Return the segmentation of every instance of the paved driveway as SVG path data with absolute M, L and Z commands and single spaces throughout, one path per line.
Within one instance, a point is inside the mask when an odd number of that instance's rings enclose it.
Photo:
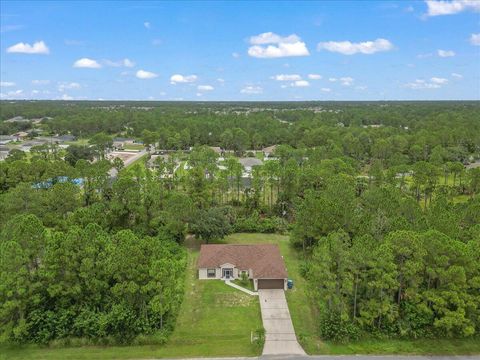
M 274 289 L 260 289 L 258 291 L 262 317 L 263 325 L 266 331 L 266 339 L 263 351 L 263 355 L 305 355 L 305 353 L 297 341 L 285 296 L 284 290 Z

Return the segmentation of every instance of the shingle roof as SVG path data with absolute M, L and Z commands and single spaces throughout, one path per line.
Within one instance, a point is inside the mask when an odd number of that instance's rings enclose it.
M 250 167 L 263 165 L 263 162 L 259 159 L 251 157 L 247 158 L 239 158 L 238 160 L 240 164 L 244 167 Z
M 226 263 L 230 263 L 242 270 L 252 269 L 254 278 L 275 279 L 288 277 L 284 262 L 277 244 L 244 245 L 226 244 L 210 244 L 208 245 L 201 245 L 200 254 L 198 261 L 198 268 L 217 268 Z

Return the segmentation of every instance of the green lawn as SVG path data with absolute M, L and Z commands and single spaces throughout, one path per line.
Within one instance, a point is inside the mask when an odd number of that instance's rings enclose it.
M 441 354 L 449 355 L 460 354 L 480 354 L 480 339 L 424 340 L 364 340 L 356 343 L 338 344 L 322 341 L 317 334 L 316 318 L 315 313 L 307 295 L 306 282 L 300 275 L 301 253 L 289 247 L 289 240 L 288 236 L 273 234 L 234 234 L 227 237 L 224 242 L 244 244 L 267 243 L 278 243 L 285 261 L 288 273 L 288 277 L 294 281 L 294 288 L 286 292 L 290 312 L 298 340 L 306 352 L 311 355 L 322 354 Z
M 196 357 L 256 356 L 262 351 L 250 342 L 250 332 L 261 327 L 260 309 L 257 298 L 250 296 L 219 281 L 201 281 L 197 279 L 196 265 L 199 243 L 190 238 L 185 242 L 188 249 L 189 262 L 185 286 L 185 297 L 174 331 L 166 345 L 154 345 L 115 347 L 98 347 L 44 348 L 33 346 L 18 348 L 0 346 L 0 359 L 35 359 L 42 360 L 71 359 L 138 359 L 153 358 Z M 364 340 L 355 343 L 339 344 L 324 342 L 317 336 L 314 311 L 307 296 L 306 282 L 300 275 L 301 254 L 289 247 L 288 236 L 274 234 L 232 234 L 221 243 L 253 244 L 260 243 L 277 243 L 286 262 L 289 278 L 294 280 L 294 288 L 287 291 L 287 300 L 298 339 L 308 354 L 443 354 L 447 355 L 460 354 L 480 354 L 480 343 L 479 339 L 445 340 Z
M 134 143 L 136 144 L 126 144 L 124 147 L 125 150 L 141 150 L 145 149 L 145 146 L 142 144 L 138 144 Z
M 250 296 L 219 281 L 201 281 L 197 279 L 196 262 L 198 255 L 198 248 L 190 248 L 188 252 L 189 262 L 185 285 L 185 296 L 174 332 L 165 345 L 126 346 L 122 347 L 96 347 L 92 346 L 63 348 L 44 348 L 36 346 L 18 347 L 0 346 L 0 359 L 25 359 L 46 360 L 67 359 L 71 360 L 82 359 L 142 359 L 149 358 L 202 357 L 255 356 L 260 354 L 262 349 L 250 342 L 251 332 L 262 327 L 260 308 L 257 297 Z

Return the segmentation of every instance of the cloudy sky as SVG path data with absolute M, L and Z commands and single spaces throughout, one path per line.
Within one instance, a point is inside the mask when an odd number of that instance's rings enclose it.
M 250 2 L 125 2 L 9 1 L 0 2 L 0 57 L 1 99 L 202 100 L 415 100 L 480 99 L 480 0 L 414 1 Z

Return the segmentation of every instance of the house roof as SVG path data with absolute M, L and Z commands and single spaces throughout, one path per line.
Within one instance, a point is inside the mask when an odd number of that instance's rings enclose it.
M 247 158 L 239 158 L 238 160 L 240 164 L 244 167 L 250 167 L 263 165 L 263 162 L 259 159 L 251 157 Z
M 273 153 L 275 150 L 277 146 L 278 145 L 274 145 L 267 147 L 263 148 L 263 152 L 268 153 Z
M 211 149 L 217 153 L 220 154 L 222 152 L 222 148 L 221 147 L 211 146 L 210 145 L 210 149 Z
M 198 268 L 217 268 L 226 263 L 230 263 L 242 270 L 252 269 L 254 278 L 275 279 L 288 277 L 284 262 L 277 244 L 244 245 L 226 244 L 209 244 L 207 245 L 201 245 L 200 254 L 198 261 Z

